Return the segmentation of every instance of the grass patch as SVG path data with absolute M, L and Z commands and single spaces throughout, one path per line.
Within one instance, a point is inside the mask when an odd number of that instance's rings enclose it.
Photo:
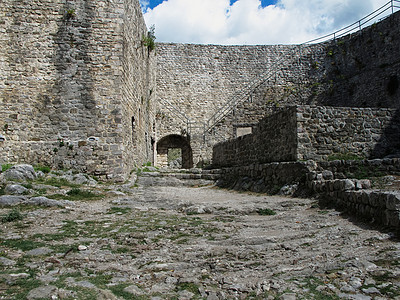
M 23 216 L 18 209 L 14 208 L 9 212 L 9 213 L 1 218 L 1 220 L 3 223 L 10 222 L 18 221 L 23 219 L 24 218 Z
M 111 286 L 108 287 L 109 290 L 116 296 L 123 299 L 130 300 L 134 299 L 137 300 L 143 300 L 150 299 L 150 297 L 148 296 L 141 296 L 135 295 L 135 296 L 128 292 L 124 291 L 125 288 L 129 286 L 130 286 L 130 284 L 122 283 L 124 284 L 119 284 Z
M 264 208 L 266 209 L 258 209 L 257 212 L 259 215 L 276 215 L 276 212 L 268 208 Z
M 46 174 L 50 172 L 51 170 L 51 168 L 47 166 L 40 165 L 36 165 L 35 164 L 34 169 L 36 172 L 39 171 L 40 171 Z
M 363 160 L 366 158 L 357 155 L 353 153 L 336 153 L 328 156 L 328 161 L 339 160 Z
M 54 186 L 59 188 L 63 187 L 67 187 L 76 188 L 80 187 L 80 185 L 69 182 L 67 179 L 63 178 L 57 178 L 51 177 L 53 178 L 46 178 L 48 179 L 40 178 L 36 180 L 38 183 L 42 183 L 42 184 Z
M 5 247 L 19 249 L 23 251 L 29 251 L 38 248 L 46 246 L 46 244 L 42 242 L 32 241 L 33 240 L 14 239 L 8 239 L 3 241 L 1 245 Z
M 34 196 L 42 196 L 47 194 L 47 189 L 45 188 L 37 188 L 39 189 L 35 189 L 35 193 Z
M 4 172 L 11 168 L 13 165 L 11 164 L 4 164 L 2 165 L 1 166 L 1 171 Z
M 23 300 L 26 300 L 28 295 L 29 291 L 42 285 L 42 284 L 39 280 L 30 278 L 26 278 L 28 279 L 20 279 L 16 280 L 13 284 L 11 284 L 5 292 L 8 295 L 12 297 L 7 299 Z
M 85 190 L 83 190 L 79 188 L 73 188 L 65 194 L 57 194 L 49 195 L 48 198 L 56 200 L 68 200 L 72 201 L 87 200 L 101 199 L 104 195 L 100 194 L 96 194 L 91 191 Z
M 180 282 L 182 283 L 178 283 L 177 287 L 176 285 L 176 290 L 177 292 L 181 291 L 186 290 L 194 294 L 195 295 L 199 296 L 200 294 L 199 290 L 199 286 L 192 282 Z
M 89 200 L 97 198 L 101 198 L 103 196 L 94 193 L 90 191 L 86 190 L 82 190 L 78 188 L 74 188 L 67 192 L 68 200 Z
M 305 279 L 306 281 L 306 285 L 305 287 L 309 289 L 308 295 L 306 295 L 305 299 L 326 300 L 337 300 L 340 298 L 334 294 L 330 294 L 327 292 L 325 292 L 317 290 L 318 285 L 319 286 L 324 286 L 325 284 L 322 280 L 314 277 L 310 277 Z
M 25 183 L 20 185 L 22 185 L 22 186 L 28 189 L 33 189 L 33 185 L 30 183 Z
M 99 288 L 106 288 L 106 286 L 111 280 L 113 276 L 101 273 L 99 274 L 93 274 L 96 276 L 90 276 L 88 280 L 90 282 L 97 286 Z

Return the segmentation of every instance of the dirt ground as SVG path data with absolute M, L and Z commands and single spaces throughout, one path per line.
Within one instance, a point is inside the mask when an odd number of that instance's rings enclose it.
M 253 299 L 400 299 L 400 243 L 394 233 L 353 219 L 332 209 L 320 208 L 317 200 L 239 193 L 208 186 L 202 187 L 142 185 L 139 180 L 139 185 L 131 183 L 120 185 L 97 185 L 93 187 L 80 187 L 100 195 L 92 199 L 75 199 L 71 205 L 60 207 L 17 206 L 23 219 L 0 222 L 0 299 Z M 53 188 L 52 193 L 67 195 L 69 187 Z M 0 209 L 0 216 L 10 215 L 12 208 L 4 207 Z M 47 187 L 33 184 L 32 190 Z

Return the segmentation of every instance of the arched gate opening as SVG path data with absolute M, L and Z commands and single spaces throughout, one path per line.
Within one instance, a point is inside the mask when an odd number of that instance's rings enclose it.
M 179 156 L 181 159 L 181 163 L 175 164 L 174 167 L 180 167 L 185 169 L 189 169 L 193 167 L 193 157 L 192 150 L 189 143 L 188 139 L 182 136 L 178 135 L 169 135 L 164 137 L 157 142 L 157 165 L 163 167 L 167 166 L 171 163 L 171 159 L 175 159 Z

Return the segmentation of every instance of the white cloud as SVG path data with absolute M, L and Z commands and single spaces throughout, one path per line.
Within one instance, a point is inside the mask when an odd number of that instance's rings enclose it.
M 143 11 L 146 12 L 148 9 L 150 5 L 150 0 L 139 0 L 139 2 L 141 6 Z
M 279 0 L 277 4 L 262 8 L 260 0 L 239 0 L 230 6 L 230 0 L 167 0 L 153 9 L 147 9 L 144 15 L 148 26 L 155 24 L 157 41 L 170 42 L 212 44 L 277 44 L 300 43 L 308 40 L 334 31 L 356 21 L 389 1 L 387 0 Z M 143 5 L 148 0 L 140 0 Z

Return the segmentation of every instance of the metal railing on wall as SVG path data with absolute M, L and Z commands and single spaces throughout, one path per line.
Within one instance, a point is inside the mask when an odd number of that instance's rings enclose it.
M 203 140 L 205 144 L 208 135 L 216 133 L 215 126 L 227 116 L 240 104 L 246 101 L 260 85 L 272 79 L 276 73 L 276 67 L 284 63 L 291 65 L 295 63 L 308 55 L 312 55 L 316 48 L 311 48 L 316 44 L 337 39 L 346 35 L 358 32 L 364 28 L 371 25 L 376 21 L 380 21 L 386 17 L 396 12 L 400 9 L 400 0 L 391 0 L 376 10 L 359 20 L 341 29 L 327 35 L 303 43 L 296 46 L 299 54 L 299 57 L 289 62 L 282 57 L 269 66 L 267 72 L 262 72 L 255 76 L 253 80 L 229 98 L 227 102 L 214 112 L 210 118 L 204 124 L 198 124 L 192 120 L 177 107 L 165 99 L 160 99 L 160 101 L 171 113 L 185 124 L 186 128 L 184 130 L 186 135 L 190 136 L 192 127 L 198 129 L 203 128 Z
M 310 45 L 334 40 L 349 34 L 357 32 L 368 26 L 372 25 L 375 21 L 380 21 L 386 17 L 396 12 L 400 9 L 400 0 L 391 0 L 373 12 L 361 19 L 339 30 L 332 33 L 306 42 L 298 45 L 299 48 L 300 58 L 313 53 L 307 51 Z M 281 58 L 280 58 L 265 72 L 257 75 L 253 81 L 238 92 L 232 97 L 207 120 L 204 126 L 205 128 L 204 133 L 204 140 L 206 140 L 206 136 L 213 131 L 215 132 L 215 126 L 234 110 L 239 104 L 247 100 L 254 91 L 262 84 L 269 80 L 275 74 L 274 67 L 287 61 Z M 295 60 L 289 63 L 291 64 L 295 63 Z
M 222 120 L 228 115 L 241 103 L 245 102 L 259 86 L 268 81 L 275 78 L 277 66 L 288 65 L 294 65 L 297 61 L 301 61 L 304 57 L 313 53 L 314 47 L 305 44 L 296 46 L 294 53 L 299 53 L 299 57 L 295 57 L 292 61 L 288 61 L 286 57 L 281 57 L 268 67 L 268 70 L 259 74 L 255 76 L 255 80 L 254 80 L 249 84 L 236 93 L 221 107 L 206 121 L 204 134 L 206 135 L 209 132 Z
M 313 39 L 302 44 L 307 44 L 318 43 L 331 40 L 334 40 L 349 34 L 353 33 L 358 32 L 364 28 L 371 25 L 377 21 L 381 21 L 385 17 L 392 14 L 400 9 L 400 0 L 391 0 L 376 10 L 359 20 L 341 29 L 327 35 Z

